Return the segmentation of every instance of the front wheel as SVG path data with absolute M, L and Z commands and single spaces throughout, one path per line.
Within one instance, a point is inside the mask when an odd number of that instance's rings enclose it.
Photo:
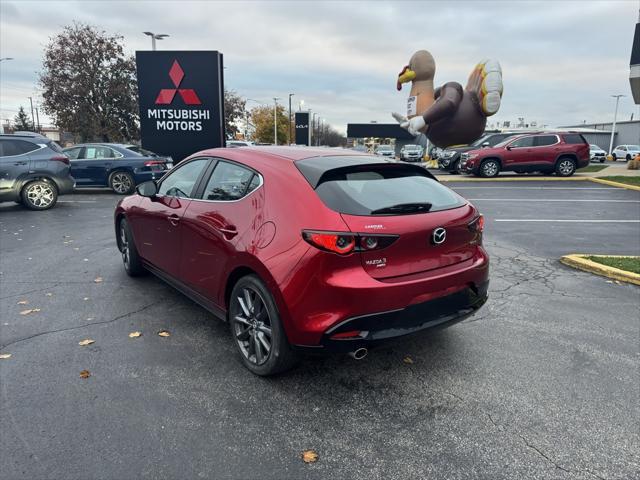
M 497 160 L 486 160 L 481 164 L 480 169 L 480 174 L 482 177 L 489 178 L 494 177 L 498 175 L 500 171 L 500 166 Z
M 460 169 L 460 162 L 458 161 L 453 164 L 452 164 L 450 169 L 449 174 L 453 175 L 457 175 L 461 173 L 459 169 Z
M 606 162 L 605 161 L 605 157 L 600 157 L 600 158 L 599 162 L 602 163 Z
M 119 231 L 118 246 L 121 253 L 125 270 L 129 276 L 140 276 L 146 273 L 131 233 L 131 230 L 126 219 L 122 218 L 119 225 Z
M 22 202 L 26 207 L 32 210 L 45 210 L 51 208 L 56 204 L 58 195 L 56 187 L 47 181 L 41 180 L 37 180 L 27 184 L 23 189 L 21 193 L 21 198 Z
M 627 162 L 631 160 L 631 155 L 627 154 L 626 156 L 626 160 Z
M 573 159 L 567 158 L 563 158 L 558 161 L 556 168 L 556 175 L 563 177 L 568 177 L 574 174 L 576 169 L 576 165 Z
M 112 173 L 109 178 L 109 185 L 112 190 L 117 194 L 124 195 L 132 193 L 135 186 L 134 178 L 128 173 L 123 171 L 118 171 Z
M 240 279 L 233 288 L 229 302 L 228 316 L 232 335 L 244 364 L 252 373 L 262 376 L 267 376 L 276 374 L 292 368 L 297 361 L 297 357 L 291 349 L 287 339 L 273 298 L 264 283 L 256 275 L 249 275 Z
M 612 159 L 613 161 L 617 161 L 617 157 L 615 153 L 612 154 Z

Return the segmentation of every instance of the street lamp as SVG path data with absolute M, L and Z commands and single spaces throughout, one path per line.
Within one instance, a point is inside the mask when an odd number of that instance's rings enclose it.
M 291 101 L 291 97 L 295 95 L 294 93 L 290 93 L 289 96 L 289 126 L 288 130 L 289 136 L 289 145 L 291 145 L 292 136 L 291 129 L 292 120 Z
M 612 127 L 609 150 L 608 154 L 610 155 L 612 154 L 615 131 L 617 116 L 619 101 L 620 97 L 625 97 L 626 95 L 619 94 L 617 95 L 612 95 L 610 96 L 616 98 L 616 103 L 613 122 Z
M 244 107 L 245 113 L 245 140 L 249 139 L 248 138 L 248 128 L 249 122 L 248 118 L 249 112 L 247 108 L 246 107 L 246 103 L 250 101 L 254 102 L 260 105 L 264 105 L 264 103 L 256 100 L 255 99 L 247 98 L 245 101 L 245 109 Z
M 170 37 L 169 36 L 168 34 L 156 34 L 152 32 L 142 32 L 146 35 L 151 37 L 152 41 L 152 50 L 155 51 L 156 49 L 156 40 L 161 40 L 166 37 Z
M 278 107 L 277 101 L 280 97 L 273 97 L 274 103 L 274 145 L 277 145 L 277 105 Z
M 299 103 L 299 111 L 302 111 L 302 108 L 305 102 L 303 101 L 305 100 L 300 100 Z
M 318 113 L 314 112 L 312 116 L 312 130 L 313 136 L 312 141 L 312 145 L 315 144 L 317 145 L 317 131 L 315 118 Z

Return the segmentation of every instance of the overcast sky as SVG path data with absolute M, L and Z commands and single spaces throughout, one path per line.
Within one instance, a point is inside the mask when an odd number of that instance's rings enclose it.
M 519 117 L 550 126 L 613 120 L 614 101 L 609 95 L 621 93 L 628 96 L 621 100 L 618 119 L 639 118 L 640 109 L 633 104 L 628 81 L 630 53 L 640 1 L 509 1 L 389 2 L 375 1 L 341 2 L 301 1 L 294 2 L 142 1 L 91 1 L 73 2 L 0 0 L 0 57 L 15 57 L 0 63 L 0 119 L 13 118 L 21 104 L 29 109 L 29 96 L 38 97 L 37 74 L 41 67 L 43 49 L 48 39 L 74 20 L 92 24 L 123 37 L 128 52 L 150 49 L 150 39 L 140 32 L 148 30 L 172 35 L 157 44 L 160 50 L 220 50 L 225 56 L 225 85 L 243 96 L 267 103 L 275 96 L 286 100 L 289 93 L 295 93 L 295 105 L 300 100 L 342 131 L 349 122 L 392 122 L 389 111 L 404 111 L 409 88 L 396 92 L 396 76 L 415 50 L 426 49 L 432 52 L 437 64 L 436 85 L 455 80 L 464 85 L 473 66 L 484 57 L 496 58 L 502 64 L 505 88 L 502 107 L 493 120 L 515 120 Z

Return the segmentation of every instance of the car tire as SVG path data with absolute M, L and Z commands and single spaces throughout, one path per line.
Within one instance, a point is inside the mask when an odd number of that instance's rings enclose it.
M 600 163 L 604 163 L 605 161 L 605 157 L 600 157 L 599 161 Z
M 117 194 L 121 195 L 125 195 L 129 194 L 133 192 L 135 188 L 135 183 L 132 175 L 127 172 L 123 171 L 117 171 L 111 173 L 108 180 L 110 188 Z
M 612 159 L 613 161 L 617 161 L 617 157 L 615 153 L 612 153 Z
M 480 175 L 485 178 L 491 178 L 495 177 L 499 174 L 500 170 L 500 165 L 498 161 L 493 159 L 489 159 L 482 162 L 479 169 Z
M 561 157 L 557 162 L 555 170 L 556 174 L 561 177 L 567 177 L 571 176 L 575 173 L 576 169 L 576 161 L 568 157 Z
M 460 161 L 455 161 L 451 166 L 449 172 L 449 174 L 453 175 L 457 175 L 460 174 L 459 167 L 460 169 Z
M 118 247 L 121 253 L 125 270 L 128 275 L 133 277 L 145 275 L 147 272 L 138 253 L 130 228 L 126 219 L 122 218 L 119 223 L 118 232 Z
M 50 182 L 42 180 L 38 180 L 27 183 L 21 191 L 21 203 L 30 210 L 46 210 L 51 208 L 56 205 L 58 196 L 58 194 L 56 186 Z
M 234 286 L 229 300 L 228 319 L 233 340 L 240 354 L 243 363 L 248 370 L 259 376 L 268 376 L 277 374 L 290 369 L 297 363 L 298 357 L 289 345 L 274 299 L 266 286 L 257 275 L 248 275 L 239 279 Z
M 626 160 L 627 162 L 631 160 L 631 157 L 628 153 L 626 156 Z

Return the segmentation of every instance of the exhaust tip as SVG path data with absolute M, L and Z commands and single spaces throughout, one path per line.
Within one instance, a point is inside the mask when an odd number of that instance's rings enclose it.
M 364 359 L 367 355 L 368 353 L 368 349 L 363 347 L 351 352 L 349 352 L 349 355 L 356 360 L 360 360 Z

